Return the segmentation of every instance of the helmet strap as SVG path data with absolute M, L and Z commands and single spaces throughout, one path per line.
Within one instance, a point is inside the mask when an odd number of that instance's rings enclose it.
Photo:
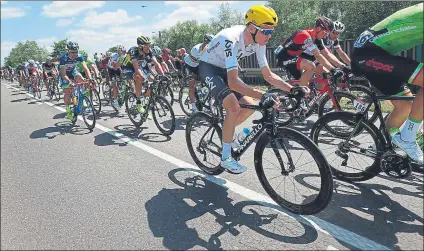
M 256 36 L 258 31 L 259 30 L 255 28 L 255 32 L 253 34 L 251 33 L 254 43 L 258 43 L 256 41 Z

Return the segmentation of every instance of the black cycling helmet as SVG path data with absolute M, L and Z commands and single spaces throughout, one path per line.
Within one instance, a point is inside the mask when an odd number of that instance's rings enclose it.
M 67 45 L 67 49 L 73 51 L 77 51 L 79 50 L 79 46 L 78 43 L 72 42 L 73 41 L 68 41 Z
M 137 45 L 144 45 L 149 44 L 151 43 L 149 38 L 145 36 L 141 35 L 142 36 L 137 37 Z
M 318 18 L 316 21 L 315 27 L 320 27 L 324 29 L 329 33 L 333 31 L 334 27 L 334 24 L 332 20 L 328 18 L 323 16 L 323 17 Z

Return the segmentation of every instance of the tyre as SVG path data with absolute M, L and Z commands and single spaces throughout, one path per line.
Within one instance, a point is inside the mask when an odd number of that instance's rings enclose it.
M 377 128 L 372 124 L 367 121 L 357 121 L 354 113 L 342 111 L 338 112 L 329 113 L 318 119 L 311 130 L 311 138 L 314 142 L 323 152 L 330 163 L 333 175 L 337 178 L 344 181 L 365 181 L 371 179 L 380 173 L 380 159 L 385 150 Z M 352 129 L 358 123 L 360 123 L 361 135 L 354 134 L 347 142 L 345 135 L 351 135 L 353 131 L 345 132 L 342 137 L 336 136 L 330 132 L 329 135 L 325 133 L 328 124 L 335 121 L 342 121 L 343 124 Z M 365 136 L 369 136 L 369 141 L 364 142 Z M 361 148 L 360 143 L 364 143 Z
M 85 100 L 86 106 L 85 108 L 82 104 L 82 116 L 85 124 L 90 131 L 93 131 L 94 128 L 96 123 L 96 118 L 95 111 L 93 105 L 91 101 L 88 97 L 83 97 L 84 102 Z
M 98 93 L 97 89 L 92 89 L 90 92 L 90 100 L 94 108 L 96 114 L 100 114 L 101 110 L 101 102 L 99 92 Z
M 184 86 L 180 88 L 178 98 L 179 96 L 179 100 L 178 101 L 183 112 L 188 116 L 190 116 L 192 113 L 191 106 L 188 93 L 189 93 L 189 86 Z
M 171 105 L 169 103 L 165 98 L 160 96 L 156 96 L 155 99 L 154 103 L 152 105 L 152 113 L 154 122 L 159 130 L 165 135 L 168 136 L 173 134 L 175 130 L 176 126 L 175 115 Z M 162 121 L 163 125 L 158 121 L 159 118 L 163 118 L 164 117 L 170 117 L 170 120 L 163 122 Z
M 133 124 L 134 126 L 139 127 L 144 123 L 144 120 L 142 116 L 138 111 L 136 108 L 136 97 L 134 93 L 133 92 L 129 92 L 125 101 L 126 112 L 130 120 Z
M 307 215 L 315 214 L 321 211 L 328 205 L 331 200 L 333 189 L 333 181 L 330 167 L 320 149 L 307 137 L 301 133 L 290 128 L 279 128 L 276 135 L 271 135 L 267 131 L 260 137 L 256 146 L 254 158 L 256 172 L 263 187 L 270 197 L 278 204 L 292 213 Z M 289 160 L 295 156 L 294 152 L 289 153 L 289 149 L 292 147 L 293 143 L 287 144 L 283 140 L 290 140 L 301 146 L 300 149 L 303 149 L 310 154 L 316 165 L 315 168 L 317 173 L 312 176 L 319 176 L 319 192 L 315 199 L 305 198 L 302 200 L 305 204 L 294 203 L 280 196 L 277 191 L 279 187 L 273 187 L 269 182 L 276 177 L 268 179 L 265 173 L 265 169 L 269 169 L 264 162 L 264 151 L 270 143 L 274 155 L 280 149 L 277 144 L 280 144 L 281 148 L 287 155 L 287 162 L 282 165 L 283 161 L 279 152 L 277 158 L 280 163 L 280 168 L 279 172 L 284 178 L 288 177 L 290 173 L 297 168 L 291 166 Z M 297 180 L 299 175 L 295 175 L 292 180 Z M 302 152 L 298 158 L 304 157 Z M 314 186 L 312 190 L 318 190 Z M 298 161 L 291 161 L 296 164 Z M 284 190 L 284 195 L 287 193 Z M 285 187 L 280 189 L 285 189 Z
M 197 112 L 188 119 L 185 132 L 186 136 L 186 141 L 189 152 L 192 158 L 199 168 L 204 172 L 211 175 L 220 175 L 224 170 L 220 165 L 222 146 L 221 140 L 222 138 L 222 131 L 218 124 L 214 122 L 215 119 L 209 114 L 202 112 Z M 200 132 L 201 127 L 207 128 L 204 133 Z M 198 140 L 199 138 L 199 142 L 193 142 Z

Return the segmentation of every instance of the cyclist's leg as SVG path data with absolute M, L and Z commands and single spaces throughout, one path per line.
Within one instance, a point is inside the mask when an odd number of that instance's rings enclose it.
M 242 108 L 240 111 L 239 115 L 237 119 L 236 126 L 240 125 L 242 123 L 254 113 L 254 111 L 255 110 Z M 238 98 L 240 104 L 248 104 L 253 105 L 257 104 L 253 99 L 253 98 L 246 96 L 242 96 L 244 97 Z M 241 94 L 235 92 L 236 96 L 241 96 Z
M 225 70 L 203 62 L 200 62 L 199 66 L 199 76 L 208 86 L 212 96 L 217 100 L 221 100 L 223 107 L 226 111 L 226 115 L 223 123 L 222 134 L 222 147 L 221 166 L 226 169 L 234 173 L 242 173 L 248 169 L 231 158 L 231 145 L 238 117 L 241 109 L 238 100 L 236 96 L 224 81 L 226 77 L 226 72 Z
M 300 58 L 297 61 L 297 69 L 299 70 L 303 70 L 302 76 L 300 78 L 300 85 L 308 87 L 309 85 L 309 81 L 312 77 L 312 76 L 316 69 L 316 65 L 312 62 L 306 59 Z

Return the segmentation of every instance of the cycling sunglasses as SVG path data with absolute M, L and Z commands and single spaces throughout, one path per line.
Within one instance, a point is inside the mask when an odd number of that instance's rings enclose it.
M 261 28 L 255 25 L 253 25 L 256 29 L 260 31 L 265 35 L 271 35 L 274 31 L 274 29 L 267 29 Z

